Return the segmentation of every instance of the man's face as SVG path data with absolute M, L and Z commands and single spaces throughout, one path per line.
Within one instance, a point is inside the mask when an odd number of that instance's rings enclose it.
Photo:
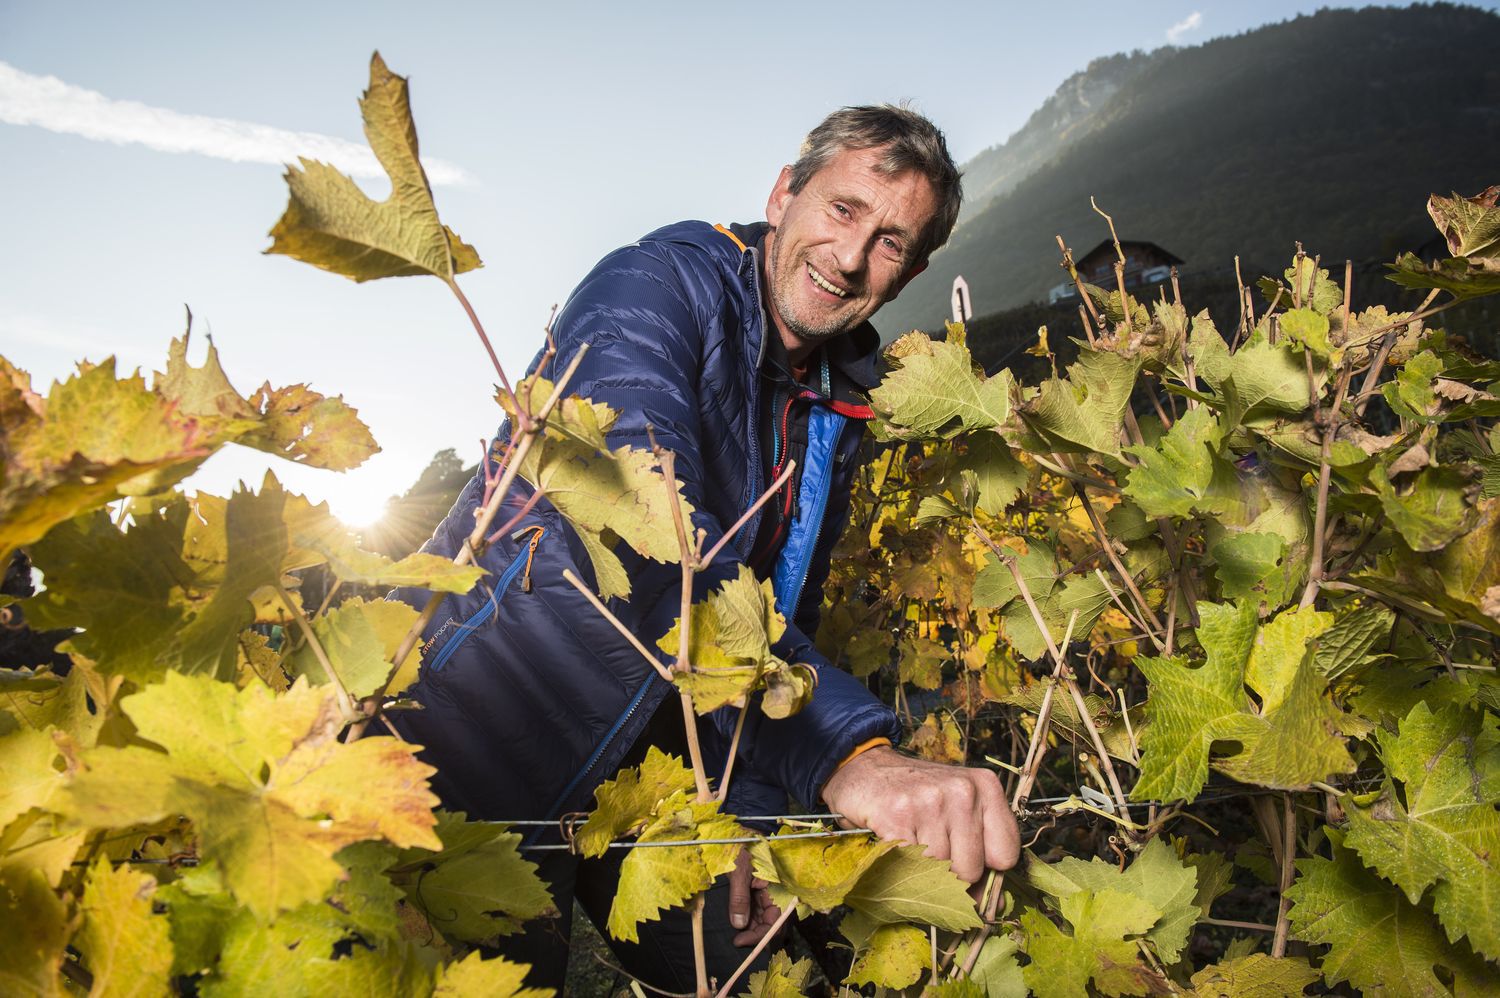
M 766 266 L 772 316 L 792 357 L 805 356 L 818 342 L 847 332 L 870 318 L 883 304 L 895 297 L 915 264 L 920 241 L 938 207 L 930 181 L 914 171 L 887 177 L 875 171 L 883 150 L 874 148 L 838 151 L 795 195 L 790 190 L 790 168 L 784 168 L 767 204 L 767 218 L 773 228 L 767 239 Z

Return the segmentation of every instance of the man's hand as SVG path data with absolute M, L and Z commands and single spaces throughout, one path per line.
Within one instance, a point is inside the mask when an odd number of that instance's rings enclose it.
M 767 883 L 763 880 L 753 877 L 750 852 L 747 847 L 740 852 L 736 866 L 730 873 L 729 915 L 731 925 L 739 931 L 733 939 L 734 946 L 751 947 L 761 940 L 780 916 L 781 910 L 771 901 Z
M 832 810 L 841 814 L 847 827 L 867 827 L 883 840 L 898 840 L 925 846 L 928 856 L 949 860 L 954 874 L 970 883 L 977 881 L 986 869 L 1005 870 L 1014 866 L 1019 856 L 1019 829 L 997 777 L 990 771 L 935 763 L 903 756 L 889 747 L 877 747 L 861 754 L 838 769 L 824 786 L 823 799 Z

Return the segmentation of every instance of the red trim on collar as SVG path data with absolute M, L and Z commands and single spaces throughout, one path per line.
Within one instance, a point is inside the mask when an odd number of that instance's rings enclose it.
M 829 400 L 828 404 L 835 412 L 846 417 L 863 420 L 872 420 L 875 416 L 873 409 L 867 406 Z

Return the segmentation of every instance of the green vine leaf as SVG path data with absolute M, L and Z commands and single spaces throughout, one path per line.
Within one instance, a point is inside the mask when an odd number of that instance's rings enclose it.
M 960 340 L 934 341 L 917 332 L 902 339 L 911 349 L 896 352 L 898 365 L 870 395 L 871 404 L 881 418 L 880 431 L 884 439 L 951 438 L 959 433 L 1000 427 L 1009 417 L 1012 379 L 1008 368 L 989 378 L 975 371 L 973 359 L 966 345 Z
M 1070 856 L 1055 864 L 1044 863 L 1031 856 L 1027 865 L 1027 876 L 1036 887 L 1060 901 L 1082 891 L 1111 891 L 1143 901 L 1159 914 L 1146 929 L 1137 930 L 1154 943 L 1163 962 L 1174 963 L 1186 945 L 1193 926 L 1204 913 L 1196 902 L 1198 878 L 1195 868 L 1184 864 L 1162 839 L 1156 838 L 1149 841 L 1128 868 L 1122 872 L 1115 865 L 1095 858 L 1088 863 Z
M 1294 937 L 1310 943 L 1329 945 L 1320 967 L 1329 985 L 1347 981 L 1366 995 L 1441 995 L 1453 993 L 1434 970 L 1439 967 L 1454 979 L 1456 994 L 1481 994 L 1488 991 L 1494 975 L 1467 947 L 1450 945 L 1430 914 L 1403 899 L 1400 891 L 1364 867 L 1352 849 L 1344 848 L 1342 833 L 1334 829 L 1324 829 L 1333 846 L 1333 859 L 1314 857 L 1297 861 L 1298 877 L 1287 893 L 1292 902 L 1289 917 Z
M 360 101 L 366 140 L 393 184 L 389 199 L 377 203 L 366 196 L 351 179 L 324 163 L 302 159 L 301 167 L 289 166 L 285 178 L 291 195 L 285 212 L 270 232 L 273 243 L 266 253 L 283 254 L 359 282 L 389 277 L 430 274 L 450 283 L 457 274 L 482 266 L 476 251 L 440 222 L 427 178 L 419 160 L 416 130 L 412 120 L 406 79 L 391 73 L 377 52 L 371 59 L 369 86 Z
M 1060 900 L 1060 910 L 1072 933 L 1065 933 L 1037 909 L 1025 909 L 1020 916 L 1025 939 L 1023 947 L 1032 960 L 1022 971 L 1025 982 L 1039 998 L 1062 998 L 1086 993 L 1090 982 L 1106 994 L 1146 994 L 1165 982 L 1140 960 L 1135 940 L 1142 937 L 1161 917 L 1162 912 L 1143 898 L 1111 889 L 1097 891 L 1079 890 Z
M 523 858 L 519 848 L 523 837 L 500 824 L 466 820 L 465 814 L 440 812 L 435 830 L 443 848 L 439 851 L 417 848 L 403 851 L 394 862 L 398 871 L 391 878 L 411 904 L 427 915 L 449 940 L 494 945 L 498 938 L 520 931 L 523 922 L 557 912 L 548 891 L 537 874 L 537 866 Z
M 1206 783 L 1211 745 L 1217 741 L 1239 744 L 1237 753 L 1213 760 L 1215 767 L 1244 782 L 1285 789 L 1301 788 L 1355 768 L 1342 734 L 1359 726 L 1326 698 L 1326 682 L 1311 663 L 1311 648 L 1296 643 L 1297 634 L 1319 633 L 1329 625 L 1328 617 L 1287 611 L 1265 628 L 1258 627 L 1254 606 L 1199 603 L 1198 639 L 1207 653 L 1206 662 L 1193 668 L 1181 655 L 1169 658 L 1141 657 L 1135 661 L 1149 681 L 1148 726 L 1142 735 L 1142 775 L 1132 793 L 1135 799 L 1193 799 Z M 1258 711 L 1244 690 L 1248 681 L 1266 701 Z
M 1021 410 L 1028 425 L 1055 449 L 1070 452 L 1094 452 L 1115 457 L 1120 455 L 1120 434 L 1125 412 L 1141 362 L 1139 358 L 1128 358 L 1112 353 L 1081 349 L 1078 360 L 1068 367 L 1066 379 L 1053 378 L 1042 385 L 1040 393 Z
M 1124 491 L 1150 517 L 1185 517 L 1195 512 L 1216 512 L 1224 504 L 1209 495 L 1219 461 L 1217 455 L 1223 436 L 1217 417 L 1207 406 L 1188 410 L 1171 428 L 1157 447 L 1131 446 L 1124 449 L 1139 459 L 1139 464 L 1130 471 Z
M 1300 958 L 1273 958 L 1261 952 L 1227 960 L 1199 971 L 1191 977 L 1197 998 L 1283 998 L 1287 995 L 1301 995 L 1308 986 L 1323 976 Z
M 1449 706 L 1436 711 L 1419 702 L 1401 722 L 1397 733 L 1380 730 L 1378 741 L 1387 776 L 1380 795 L 1371 801 L 1356 799 L 1347 810 L 1350 822 L 1346 842 L 1373 869 L 1398 885 L 1413 905 L 1432 887 L 1432 904 L 1451 941 L 1467 936 L 1474 948 L 1489 959 L 1500 959 L 1500 812 L 1500 722 L 1492 714 Z

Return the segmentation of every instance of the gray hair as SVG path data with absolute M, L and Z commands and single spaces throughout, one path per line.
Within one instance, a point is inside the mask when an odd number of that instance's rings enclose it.
M 962 200 L 961 173 L 949 154 L 943 133 L 924 116 L 904 105 L 847 106 L 829 115 L 807 135 L 802 144 L 797 161 L 791 167 L 790 192 L 798 194 L 822 167 L 839 151 L 881 148 L 885 152 L 875 169 L 886 177 L 916 170 L 932 184 L 939 208 L 922 239 L 915 261 L 922 261 L 947 242 L 956 222 Z

